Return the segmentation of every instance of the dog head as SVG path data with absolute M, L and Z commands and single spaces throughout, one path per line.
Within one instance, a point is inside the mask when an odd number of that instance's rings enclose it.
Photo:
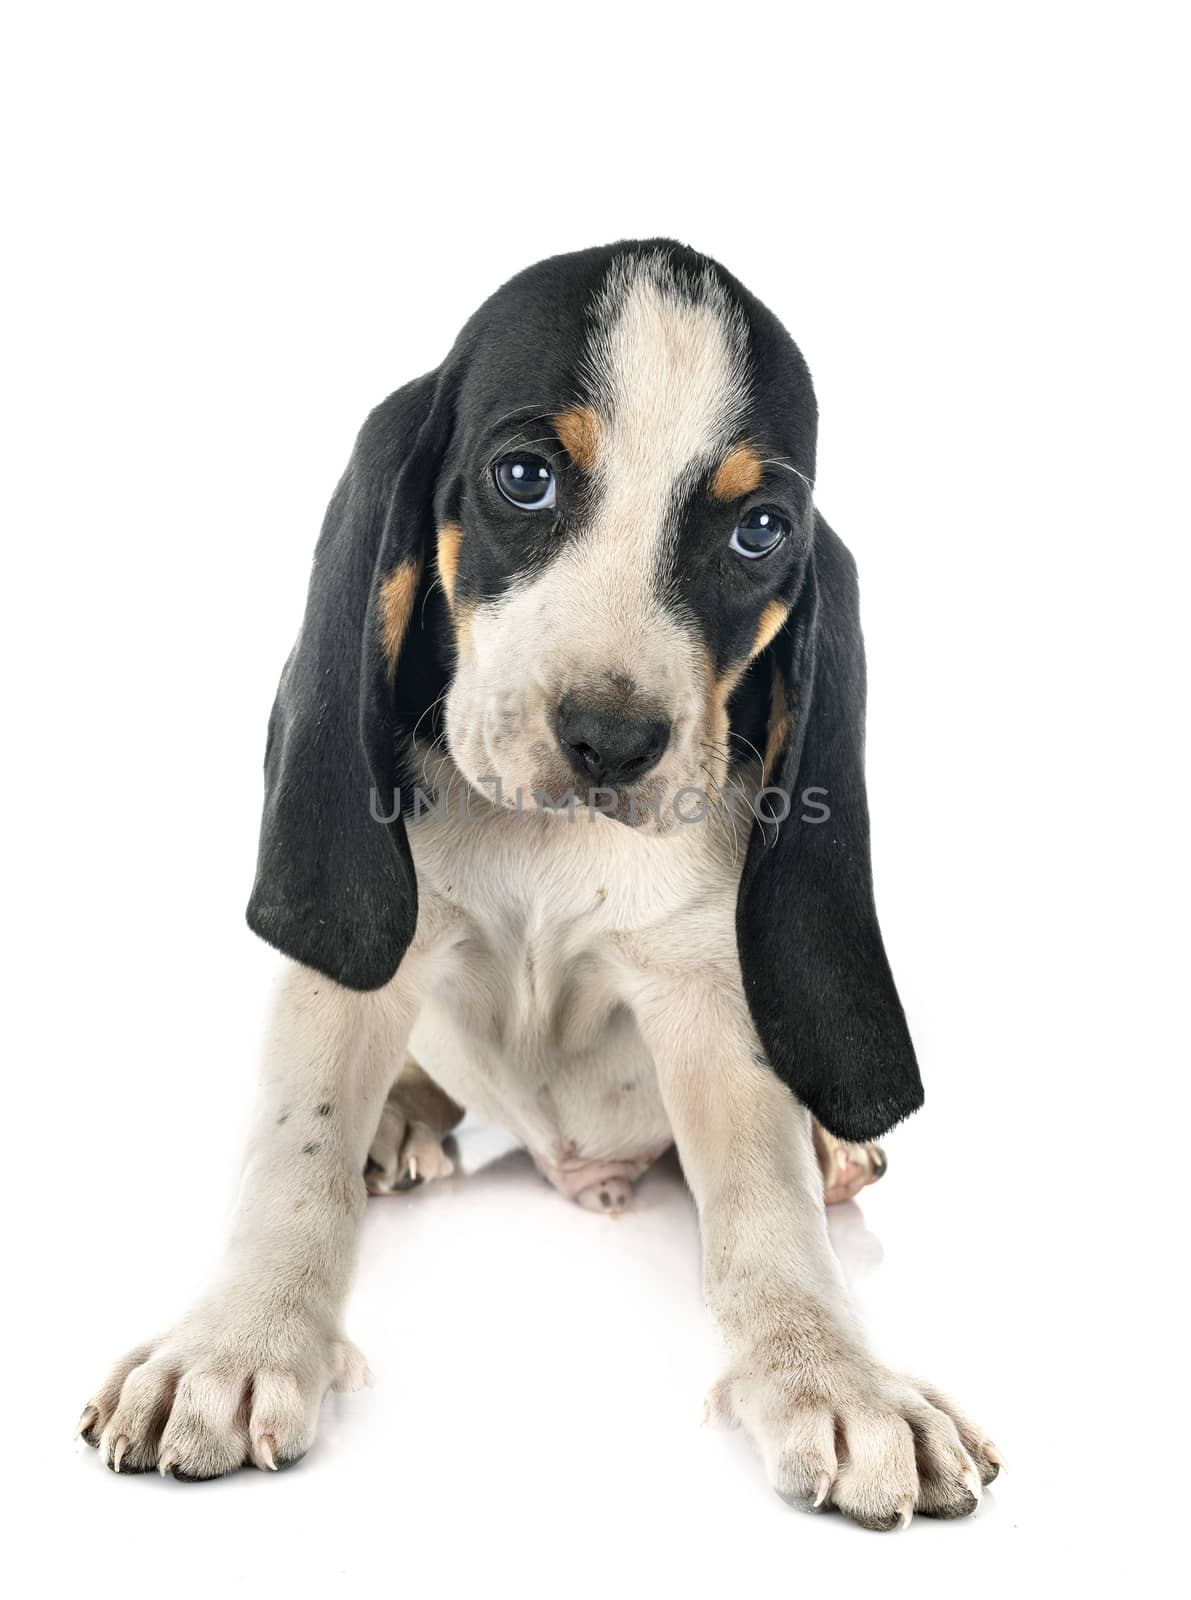
M 771 1064 L 840 1137 L 873 1137 L 921 1102 L 917 1072 L 872 909 L 862 763 L 863 665 L 851 559 L 812 506 L 817 411 L 806 364 L 778 321 L 716 263 L 674 244 L 651 240 L 549 259 L 507 283 L 470 319 L 442 367 L 392 396 L 368 420 L 323 525 L 301 637 L 287 666 L 271 721 L 260 864 L 248 920 L 271 943 L 351 987 L 374 988 L 391 978 L 415 926 L 417 893 L 403 823 L 377 824 L 368 795 L 412 792 L 414 738 L 441 741 L 468 782 L 499 804 L 585 802 L 632 826 L 670 831 L 681 792 L 720 793 L 734 766 L 751 763 L 785 798 L 780 824 L 755 826 L 742 877 L 737 930 L 747 994 Z M 824 790 L 829 821 L 804 820 L 795 796 L 810 786 Z
M 543 264 L 513 281 L 484 309 L 458 375 L 451 434 L 435 496 L 435 562 L 453 633 L 454 670 L 445 702 L 445 739 L 469 782 L 498 790 L 508 804 L 533 793 L 556 803 L 573 792 L 641 827 L 666 828 L 673 820 L 672 797 L 687 788 L 718 788 L 730 764 L 728 703 L 745 669 L 784 623 L 810 545 L 815 416 L 807 371 L 788 340 L 766 339 L 765 316 L 721 270 L 685 251 L 646 246 Z

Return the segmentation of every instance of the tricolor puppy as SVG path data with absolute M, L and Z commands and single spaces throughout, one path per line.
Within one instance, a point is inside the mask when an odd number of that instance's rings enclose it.
M 440 1140 L 467 1106 L 506 1126 L 563 1194 L 594 1210 L 619 1211 L 644 1169 L 673 1142 L 697 1203 L 704 1242 L 706 1296 L 729 1353 L 709 1410 L 746 1426 L 777 1490 L 795 1503 L 835 1506 L 870 1529 L 972 1511 L 998 1460 L 986 1438 L 931 1386 L 886 1370 L 865 1346 L 828 1243 L 823 1210 L 885 1169 L 873 1140 L 922 1103 L 918 1070 L 874 915 L 863 765 L 864 669 L 853 560 L 813 506 L 817 409 L 806 364 L 777 320 L 715 262 L 663 240 L 552 258 L 507 283 L 467 324 L 442 367 L 396 392 L 367 419 L 319 540 L 303 627 L 283 675 L 267 738 L 265 810 L 249 923 L 288 957 L 237 1220 L 220 1280 L 169 1333 L 126 1355 L 84 1412 L 82 1430 L 113 1468 L 204 1479 L 250 1464 L 274 1470 L 309 1449 L 327 1386 L 356 1387 L 365 1369 L 340 1327 L 367 1187 L 382 1193 L 451 1173 Z

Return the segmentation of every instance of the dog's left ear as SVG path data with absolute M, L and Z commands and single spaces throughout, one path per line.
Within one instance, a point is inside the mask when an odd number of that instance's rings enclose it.
M 769 650 L 774 672 L 765 780 L 786 798 L 770 797 L 775 818 L 789 801 L 785 821 L 755 824 L 739 892 L 737 932 L 746 996 L 770 1065 L 829 1131 L 847 1142 L 876 1138 L 923 1104 L 923 1090 L 909 1033 L 884 950 L 874 904 L 863 758 L 865 675 L 855 564 L 845 546 L 817 514 L 798 600 Z

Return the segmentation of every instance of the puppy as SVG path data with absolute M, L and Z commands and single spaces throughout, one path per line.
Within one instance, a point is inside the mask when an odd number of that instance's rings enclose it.
M 369 417 L 325 518 L 299 639 L 284 671 L 268 733 L 264 819 L 249 925 L 288 957 L 238 1212 L 220 1279 L 170 1332 L 126 1355 L 85 1410 L 80 1429 L 112 1468 L 203 1480 L 249 1464 L 275 1471 L 309 1449 L 327 1386 L 357 1388 L 365 1366 L 340 1327 L 367 1185 L 382 1193 L 451 1171 L 440 1140 L 467 1106 L 505 1125 L 562 1193 L 595 1210 L 620 1210 L 646 1166 L 675 1142 L 702 1224 L 706 1298 L 729 1352 L 708 1411 L 747 1428 L 776 1490 L 795 1504 L 836 1507 L 869 1529 L 970 1513 L 998 1464 L 988 1439 L 934 1388 L 887 1370 L 866 1347 L 827 1240 L 823 1194 L 841 1196 L 884 1169 L 872 1141 L 921 1104 L 921 1082 L 873 909 L 863 757 L 864 668 L 853 560 L 813 505 L 817 408 L 805 362 L 777 320 L 718 264 L 666 240 L 620 244 L 541 262 L 500 289 L 466 325 L 442 367 L 397 391 Z

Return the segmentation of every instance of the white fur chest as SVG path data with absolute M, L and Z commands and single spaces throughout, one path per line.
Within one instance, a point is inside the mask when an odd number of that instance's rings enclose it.
M 473 799 L 470 816 L 426 817 L 409 828 L 421 899 L 417 943 L 431 958 L 432 984 L 411 1041 L 412 1055 L 456 1101 L 497 1121 L 524 1143 L 548 1178 L 569 1193 L 591 1186 L 593 1173 L 623 1172 L 630 1181 L 672 1141 L 654 1070 L 626 1001 L 635 971 L 677 944 L 689 949 L 703 940 L 730 936 L 735 877 L 731 845 L 714 824 L 690 825 L 663 836 L 636 831 L 602 816 L 501 812 Z

